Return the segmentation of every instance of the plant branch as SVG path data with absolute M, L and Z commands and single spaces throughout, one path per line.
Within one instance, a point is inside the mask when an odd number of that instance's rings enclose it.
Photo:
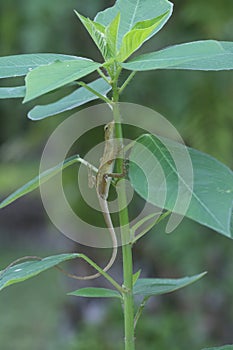
M 121 230 L 122 247 L 123 265 L 123 271 L 124 281 L 123 285 L 124 291 L 123 295 L 124 319 L 125 345 L 125 350 L 135 350 L 134 325 L 134 308 L 133 285 L 133 270 L 132 247 L 131 242 L 130 244 L 131 233 L 129 225 L 129 221 L 127 203 L 126 191 L 124 186 L 121 186 L 118 192 L 118 198 L 119 208 L 124 208 L 119 210 L 119 218 Z M 119 107 L 119 95 L 118 80 L 121 70 L 115 65 L 115 78 L 112 85 L 113 91 L 112 101 L 113 113 L 114 121 L 116 122 L 115 135 L 119 142 L 122 150 L 120 156 L 116 162 L 116 170 L 119 174 L 123 168 L 123 135 L 121 121 L 121 117 Z
M 108 80 L 108 79 L 104 73 L 102 72 L 100 68 L 98 68 L 97 71 L 102 78 L 110 85 L 111 85 L 110 80 Z
M 86 166 L 87 167 L 91 170 L 95 172 L 96 173 L 98 172 L 98 168 L 97 168 L 90 163 L 85 160 L 82 158 L 78 156 L 77 157 L 77 162 L 78 162 Z
M 84 260 L 96 270 L 112 284 L 122 295 L 124 293 L 124 289 L 107 273 L 101 268 L 93 261 L 85 255 L 83 254 L 79 254 L 79 258 L 83 259 Z M 56 267 L 60 270 L 60 271 L 64 273 L 69 277 L 76 278 L 80 279 L 79 276 L 76 276 L 67 272 L 59 266 Z M 85 279 L 85 277 L 81 277 L 84 279 Z
M 166 211 L 166 212 L 159 216 L 159 218 L 157 218 L 141 232 L 136 236 L 135 237 L 132 241 L 133 244 L 138 240 L 141 238 L 150 230 L 156 225 L 164 219 L 169 215 L 172 213 L 170 211 Z M 137 222 L 134 227 L 130 230 L 132 230 L 132 234 L 134 234 L 137 228 Z
M 133 71 L 128 77 L 123 84 L 119 89 L 119 94 L 121 94 L 133 78 L 135 76 L 136 72 L 137 71 Z
M 134 319 L 134 328 L 135 330 L 138 321 L 145 307 L 147 300 L 151 297 L 149 296 L 148 296 L 144 298 L 137 311 Z
M 101 94 L 94 89 L 93 89 L 89 86 L 83 82 L 78 82 L 78 86 L 79 85 L 85 88 L 89 91 L 91 92 L 105 102 L 109 104 L 110 102 L 111 104 L 111 100 L 109 99 L 105 96 Z

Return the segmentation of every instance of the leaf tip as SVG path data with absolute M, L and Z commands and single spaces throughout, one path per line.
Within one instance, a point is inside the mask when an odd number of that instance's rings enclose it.
M 0 204 L 0 209 L 6 208 L 5 207 L 9 204 L 6 202 L 6 199 L 4 199 Z
M 208 271 L 205 271 L 203 272 L 198 275 L 197 274 L 198 279 L 200 279 L 207 275 L 208 273 Z
M 73 9 L 73 10 L 76 16 L 77 14 L 78 18 L 80 15 L 77 10 Z

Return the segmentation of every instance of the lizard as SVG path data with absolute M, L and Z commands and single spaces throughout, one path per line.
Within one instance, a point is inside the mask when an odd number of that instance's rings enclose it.
M 117 247 L 118 245 L 115 231 L 113 225 L 108 206 L 107 198 L 108 198 L 109 189 L 111 182 L 111 177 L 117 178 L 121 178 L 125 176 L 125 168 L 122 174 L 117 174 L 113 173 L 114 166 L 116 158 L 120 151 L 120 147 L 115 136 L 115 123 L 116 122 L 112 121 L 105 125 L 104 130 L 104 142 L 105 140 L 103 155 L 100 160 L 100 164 L 97 173 L 95 177 L 94 182 L 96 189 L 98 199 L 104 218 L 105 222 L 110 234 L 112 241 L 112 245 L 113 249 L 111 257 L 109 261 L 102 271 L 106 271 L 110 269 L 114 262 L 116 258 L 117 254 Z M 67 275 L 76 279 L 82 280 L 86 280 L 95 279 L 101 275 L 99 272 L 94 274 L 86 276 L 79 276 L 71 274 L 66 273 Z
M 122 174 L 112 174 L 114 168 L 115 160 L 120 150 L 117 140 L 115 137 L 115 122 L 113 121 L 105 125 L 104 130 L 104 136 L 105 142 L 103 155 L 100 160 L 100 164 L 95 178 L 95 184 L 97 195 L 99 202 L 104 218 L 106 224 L 111 236 L 113 248 L 112 254 L 108 264 L 104 267 L 103 271 L 108 271 L 113 264 L 116 258 L 117 254 L 117 241 L 116 234 L 114 229 L 109 211 L 108 204 L 107 200 L 111 181 L 111 177 L 120 178 L 125 177 L 125 169 Z M 85 276 L 78 276 L 74 274 L 69 273 L 63 269 L 59 266 L 56 266 L 57 269 L 64 273 L 69 277 L 80 280 L 88 280 L 97 278 L 101 275 L 99 272 L 91 275 Z M 42 260 L 42 258 L 35 256 L 26 256 L 16 260 L 10 264 L 7 268 L 2 271 L 2 273 L 6 271 L 16 263 L 24 260 L 31 259 Z

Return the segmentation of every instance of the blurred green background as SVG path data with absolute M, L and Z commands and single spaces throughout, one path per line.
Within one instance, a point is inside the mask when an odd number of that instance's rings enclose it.
M 175 293 L 151 299 L 139 323 L 137 333 L 137 348 L 167 350 L 193 350 L 226 343 L 233 343 L 233 285 L 232 242 L 226 238 L 189 220 L 185 220 L 172 235 L 165 235 L 163 225 L 159 226 L 138 243 L 134 249 L 135 271 L 142 267 L 142 276 L 177 277 L 194 274 L 207 270 L 209 275 L 194 285 Z M 108 286 L 102 278 L 90 283 L 75 282 L 61 275 L 54 269 L 26 282 L 13 286 L 0 293 L 0 348 L 6 350 L 87 350 L 92 348 L 98 350 L 122 349 L 122 309 L 116 301 L 90 300 L 66 296 L 67 292 L 88 285 Z M 230 167 L 233 166 L 232 150 L 233 112 L 233 72 L 210 72 L 158 71 L 139 73 L 123 96 L 124 101 L 137 103 L 153 108 L 169 119 L 181 134 L 187 144 L 212 155 Z M 24 53 L 48 52 L 72 54 L 100 59 L 99 53 L 74 14 L 73 8 L 91 18 L 100 10 L 112 5 L 115 1 L 89 0 L 46 1 L 42 0 L 0 1 L 0 56 Z M 37 122 L 28 121 L 26 114 L 32 104 L 22 105 L 20 100 L 1 100 L 0 105 L 0 194 L 2 198 L 10 192 L 37 174 L 41 153 L 47 139 L 56 126 L 69 114 L 64 114 Z M 40 200 L 39 193 L 35 192 L 0 212 L 0 266 L 4 267 L 13 260 L 24 255 L 47 255 L 72 251 L 82 251 L 99 261 L 110 253 L 77 245 L 57 231 L 48 220 Z M 155 37 L 143 46 L 140 52 L 146 52 L 177 43 L 202 39 L 233 40 L 233 0 L 190 1 L 175 1 L 174 14 L 164 29 Z M 121 254 L 111 272 L 121 282 Z M 74 263 L 69 268 L 81 273 L 87 267 L 79 262 L 78 271 Z M 10 81 L 3 81 L 3 84 L 10 85 Z

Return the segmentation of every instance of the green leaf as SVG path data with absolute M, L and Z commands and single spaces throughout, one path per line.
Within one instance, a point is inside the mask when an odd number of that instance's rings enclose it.
M 68 295 L 83 297 L 98 298 L 121 298 L 121 296 L 119 292 L 110 289 L 102 288 L 96 288 L 92 287 L 94 288 L 82 288 L 72 292 L 68 293 Z
M 83 16 L 76 11 L 75 12 L 76 14 L 79 18 L 82 23 L 85 27 L 103 56 L 105 60 L 112 58 L 116 56 L 116 47 L 117 41 L 118 31 L 120 20 L 120 16 L 119 12 L 113 20 L 112 20 L 108 26 L 104 26 L 101 24 Z
M 39 274 L 40 273 L 49 269 L 65 261 L 81 257 L 80 254 L 74 253 L 72 254 L 63 254 L 52 256 L 47 257 L 41 260 L 37 260 L 29 261 L 12 266 L 4 270 L 0 271 L 0 290 L 1 290 L 13 284 L 24 281 Z
M 32 120 L 39 120 L 73 109 L 93 100 L 98 99 L 98 97 L 83 87 L 81 87 L 73 92 L 67 96 L 53 103 L 39 106 L 35 106 L 28 114 L 28 118 Z M 99 93 L 105 96 L 111 89 L 110 85 L 106 82 L 101 78 L 87 85 Z
M 233 345 L 223 345 L 225 346 L 210 348 L 206 348 L 202 350 L 233 350 Z
M 4 208 L 5 207 L 19 198 L 31 192 L 36 189 L 43 183 L 47 181 L 62 170 L 71 165 L 78 162 L 79 157 L 76 155 L 66 159 L 65 161 L 51 168 L 37 176 L 33 179 L 21 187 L 10 195 L 4 200 L 0 203 L 0 209 Z
M 132 30 L 125 34 L 122 41 L 122 45 L 121 46 L 117 57 L 118 61 L 122 62 L 126 60 L 131 54 L 141 47 L 141 46 L 150 36 L 150 35 L 160 24 L 167 16 L 168 14 L 168 10 L 167 12 L 153 19 L 139 22 L 132 28 Z
M 76 11 L 75 12 L 76 14 L 79 18 L 82 23 L 83 24 L 95 43 L 98 48 L 102 54 L 105 59 L 106 59 L 108 50 L 107 45 L 105 33 L 105 26 L 104 26 L 99 23 L 93 21 L 83 16 Z
M 16 87 L 8 87 L 0 88 L 0 99 L 13 98 L 17 98 L 24 97 L 25 95 L 26 90 L 25 86 L 20 86 Z
M 109 55 L 106 57 L 109 58 L 115 58 L 117 53 L 117 43 L 118 35 L 120 20 L 120 13 L 118 13 L 111 23 L 107 26 L 105 31 L 106 39 L 108 47 Z
M 102 65 L 92 61 L 88 59 L 80 59 L 68 61 L 56 61 L 50 64 L 39 67 L 29 72 L 26 77 L 26 94 L 25 98 L 23 102 L 27 102 L 46 93 L 47 93 L 81 78 L 93 72 Z
M 117 44 L 117 49 L 121 47 L 122 40 L 126 33 L 130 32 L 137 23 L 158 17 L 168 11 L 167 15 L 155 29 L 151 33 L 148 38 L 151 37 L 161 29 L 165 24 L 171 15 L 172 14 L 173 4 L 166 0 L 138 0 L 134 1 L 130 0 L 117 0 L 114 6 L 103 11 L 98 13 L 96 17 L 95 16 L 95 21 L 103 25 L 103 26 L 107 26 L 111 23 L 118 13 L 120 13 L 121 17 L 119 28 Z
M 167 140 L 163 142 L 154 136 L 150 135 L 141 135 L 133 147 L 130 155 L 129 178 L 132 186 L 139 195 L 146 200 L 155 205 L 188 217 L 199 223 L 211 228 L 228 237 L 233 239 L 233 233 L 231 230 L 231 220 L 233 201 L 233 172 L 220 162 L 208 155 L 175 142 Z M 183 159 L 187 151 L 191 159 L 190 167 L 193 167 L 193 188 L 192 188 L 186 171 L 187 163 Z M 183 205 L 188 195 L 191 201 L 188 208 Z M 158 163 L 161 168 L 164 176 L 160 179 Z M 181 171 L 177 170 L 176 164 L 180 164 Z
M 205 275 L 206 275 L 206 272 L 200 274 L 189 277 L 182 278 L 176 279 L 168 279 L 152 278 L 138 279 L 135 285 L 134 284 L 133 294 L 135 295 L 148 296 L 165 294 L 171 292 L 172 292 L 187 286 L 195 282 L 201 278 Z
M 211 70 L 228 70 L 233 69 L 233 42 L 229 42 L 210 40 L 206 40 L 204 41 L 199 41 L 182 44 L 169 47 L 159 51 L 146 54 L 136 57 L 127 63 L 122 64 L 123 68 L 135 71 L 140 71 L 160 69 L 177 69 L 198 70 L 202 70 L 206 71 Z
M 79 57 L 67 55 L 59 54 L 49 54 L 44 53 L 40 54 L 28 54 L 18 55 L 6 56 L 0 57 L 0 78 L 14 77 L 26 75 L 29 71 L 41 66 L 49 64 L 57 60 L 63 61 L 80 59 Z

